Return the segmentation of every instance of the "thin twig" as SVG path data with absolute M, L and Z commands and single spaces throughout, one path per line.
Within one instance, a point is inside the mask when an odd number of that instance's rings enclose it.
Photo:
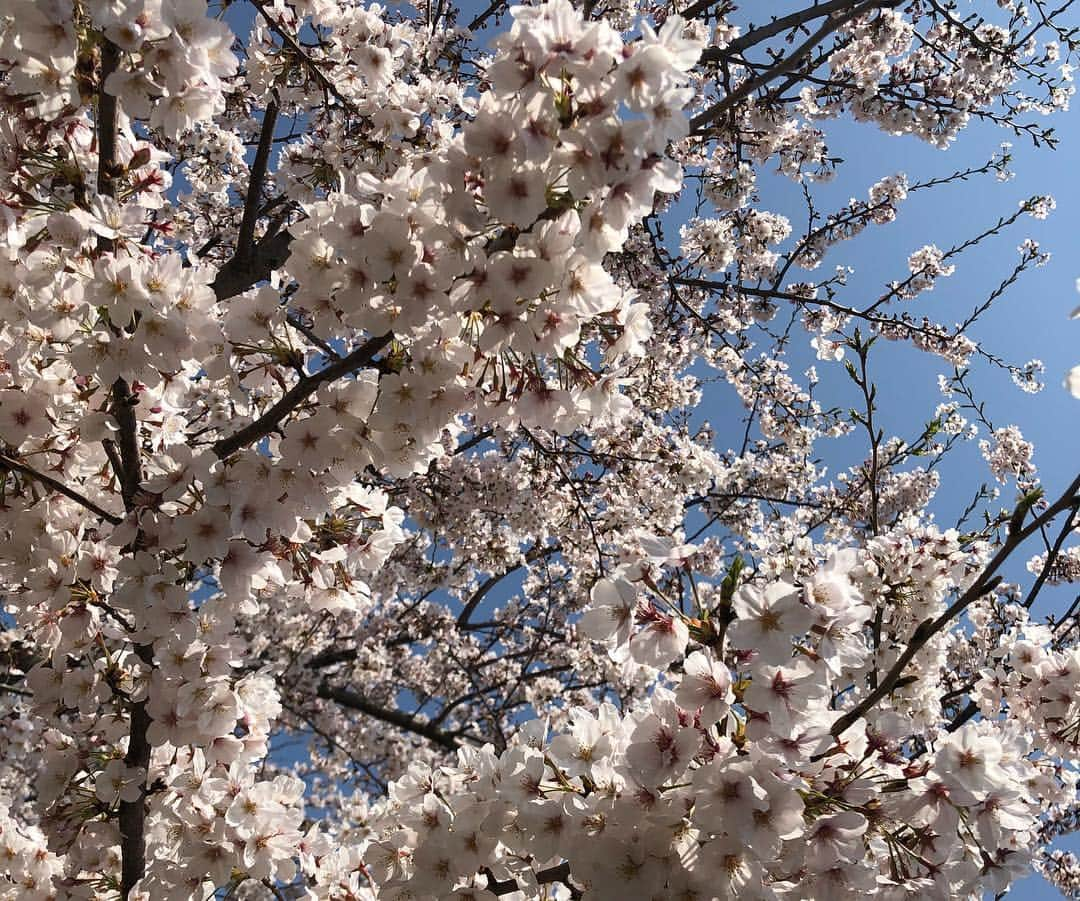
M 1073 532 L 1076 516 L 1075 510 L 1067 519 L 1057 537 L 1053 546 L 1049 549 L 1046 560 L 1023 603 L 1024 608 L 1030 609 L 1043 586 L 1047 580 L 1065 542 L 1069 535 Z

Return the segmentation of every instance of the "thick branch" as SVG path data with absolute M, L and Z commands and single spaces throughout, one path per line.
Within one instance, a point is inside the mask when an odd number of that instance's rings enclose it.
M 289 256 L 292 237 L 286 230 L 267 234 L 257 243 L 253 239 L 258 218 L 265 210 L 260 202 L 262 188 L 268 165 L 279 108 L 276 98 L 270 102 L 265 110 L 258 147 L 249 175 L 249 181 L 244 210 L 233 255 L 220 269 L 212 285 L 218 301 L 226 300 L 269 278 L 270 274 L 284 264 Z M 208 246 L 197 255 L 207 250 Z
M 456 750 L 461 743 L 453 736 L 400 710 L 389 709 L 376 704 L 359 694 L 346 688 L 330 686 L 324 683 L 318 687 L 318 696 L 373 717 L 403 730 L 422 737 L 448 750 Z
M 255 253 L 254 234 L 261 204 L 260 200 L 269 160 L 278 113 L 278 102 L 273 98 L 265 109 L 257 152 L 250 170 L 248 187 L 242 219 L 239 228 L 234 258 L 248 264 Z
M 476 589 L 466 602 L 456 622 L 458 628 L 468 628 L 470 618 L 486 595 L 504 579 L 512 575 L 523 568 L 526 564 L 558 552 L 559 548 L 555 546 L 550 547 L 535 547 L 526 553 L 524 561 L 498 574 L 491 575 L 483 582 Z
M 474 32 L 483 26 L 489 18 L 507 8 L 506 0 L 493 0 L 487 8 L 476 16 L 468 25 L 467 28 L 470 32 Z
M 138 438 L 138 425 L 135 414 L 136 397 L 131 391 L 128 383 L 122 376 L 114 382 L 112 389 L 112 413 L 119 426 L 117 442 L 119 449 L 120 470 L 116 474 L 121 484 L 121 491 L 126 509 L 130 511 L 134 505 L 134 500 L 140 486 L 142 477 L 140 453 Z M 109 458 L 115 460 L 115 455 Z
M 310 659 L 307 664 L 308 668 L 316 670 L 344 662 L 349 662 L 355 660 L 358 655 L 358 650 L 355 648 L 334 649 L 321 652 Z
M 125 764 L 140 771 L 141 777 L 139 798 L 134 801 L 122 801 L 119 806 L 118 821 L 121 838 L 122 863 L 121 872 L 121 898 L 127 899 L 132 888 L 145 874 L 145 784 L 150 760 L 151 748 L 146 736 L 151 720 L 144 700 L 132 704 L 129 743 L 124 760 Z M 148 665 L 152 665 L 152 647 L 138 644 L 136 651 L 141 660 Z
M 524 564 L 520 563 L 498 574 L 491 575 L 483 582 L 477 588 L 466 602 L 455 623 L 459 629 L 468 627 L 471 616 L 487 594 L 503 580 L 522 569 Z
M 714 6 L 718 4 L 719 0 L 698 0 L 678 14 L 685 20 L 689 21 L 694 19 Z M 711 50 L 716 48 L 707 48 Z
M 239 294 L 262 281 L 266 280 L 274 270 L 280 268 L 289 258 L 292 235 L 286 231 L 281 231 L 271 235 L 264 236 L 243 259 L 235 255 L 219 269 L 212 286 L 218 301 L 223 301 Z
M 98 155 L 97 190 L 100 195 L 112 198 L 116 196 L 115 178 L 117 173 L 116 151 L 117 147 L 117 131 L 118 101 L 116 97 L 106 92 L 104 86 L 106 80 L 119 66 L 120 52 L 116 45 L 104 38 L 101 45 L 100 87 L 97 106 L 97 143 Z M 111 244 L 110 239 L 99 237 L 99 249 L 107 249 Z
M 328 342 L 317 335 L 303 320 L 301 314 L 291 310 L 287 315 L 287 323 L 302 334 L 315 346 L 330 359 L 337 360 L 342 357 Z
M 973 718 L 978 711 L 978 706 L 974 700 L 969 700 L 965 706 L 946 727 L 946 731 L 950 733 L 957 731 L 963 725 Z
M 583 894 L 569 882 L 570 876 L 570 865 L 567 860 L 557 865 L 538 871 L 536 877 L 538 884 L 564 883 L 570 890 L 572 898 L 580 898 Z M 485 874 L 488 880 L 487 890 L 498 896 L 505 895 L 522 890 L 515 879 L 501 880 L 496 880 L 489 870 Z
M 145 874 L 145 782 L 151 750 L 146 736 L 150 721 L 145 699 L 131 704 L 128 748 L 125 758 L 126 765 L 139 769 L 143 780 L 138 798 L 133 801 L 121 801 L 118 812 L 118 822 L 121 839 L 121 875 L 120 896 L 126 901 L 133 887 Z M 142 477 L 137 424 L 134 409 L 135 399 L 126 380 L 119 377 L 112 386 L 112 412 L 119 426 L 118 449 L 108 445 L 109 457 L 120 483 L 125 507 L 129 512 L 133 508 Z M 100 195 L 116 197 L 118 100 L 104 89 L 106 81 L 119 65 L 120 51 L 110 40 L 102 39 L 100 81 L 97 102 L 98 179 L 97 188 Z M 152 645 L 136 645 L 135 652 L 146 665 L 152 665 Z M 112 251 L 114 244 L 110 239 L 99 238 L 98 249 L 103 252 Z
M 347 355 L 316 372 L 302 378 L 261 416 L 237 432 L 214 443 L 213 448 L 218 457 L 226 458 L 236 451 L 260 440 L 274 431 L 283 420 L 318 389 L 323 384 L 369 365 L 377 354 L 392 341 L 393 335 L 389 333 L 371 339 Z
M 118 170 L 117 153 L 118 99 L 105 90 L 106 80 L 119 66 L 120 50 L 110 41 L 103 38 L 101 48 L 100 86 L 97 101 L 97 139 L 98 153 L 97 190 L 100 195 L 115 198 L 116 194 L 115 180 Z M 122 378 L 117 378 L 112 387 L 112 412 L 120 427 L 120 448 L 119 459 L 122 465 L 116 470 L 126 508 L 130 509 L 141 475 L 137 438 L 137 429 L 129 384 Z M 103 253 L 113 250 L 115 241 L 99 236 L 97 249 Z M 115 461 L 116 456 L 110 453 L 110 460 Z

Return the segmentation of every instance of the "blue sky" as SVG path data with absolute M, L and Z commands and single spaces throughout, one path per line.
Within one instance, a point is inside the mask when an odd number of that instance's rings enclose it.
M 1074 112 L 1056 117 L 1062 144 L 1056 152 L 1016 141 L 1013 148 L 1015 178 L 1004 183 L 985 175 L 909 195 L 893 224 L 869 227 L 853 240 L 837 246 L 813 273 L 792 268 L 791 281 L 827 278 L 836 264 L 855 270 L 837 300 L 857 308 L 870 304 L 889 281 L 907 276 L 907 255 L 928 243 L 945 249 L 991 226 L 1033 194 L 1053 194 L 1058 208 L 1044 221 L 1025 216 L 1004 233 L 954 259 L 956 272 L 913 301 L 891 305 L 885 312 L 907 311 L 949 325 L 965 319 L 1013 269 L 1022 239 L 1032 237 L 1053 256 L 1045 266 L 1029 270 L 968 332 L 980 345 L 1018 365 L 1037 357 L 1046 363 L 1045 390 L 1033 396 L 1018 389 L 1006 372 L 974 357 L 971 380 L 995 427 L 1016 424 L 1036 448 L 1035 461 L 1049 493 L 1062 489 L 1080 466 L 1080 403 L 1061 387 L 1065 372 L 1080 360 L 1080 322 L 1067 318 L 1080 299 L 1073 285 L 1080 274 L 1080 183 L 1073 172 L 1080 131 Z M 1007 135 L 995 127 L 972 125 L 947 152 L 910 138 L 887 137 L 868 125 L 839 121 L 825 124 L 831 154 L 844 158 L 835 182 L 811 187 L 822 210 L 831 211 L 852 197 L 865 198 L 867 189 L 883 176 L 903 171 L 913 183 L 986 162 Z M 879 418 L 887 434 L 914 436 L 943 400 L 936 379 L 953 371 L 947 362 L 902 343 L 881 340 L 871 353 L 871 375 L 879 387 Z M 960 447 L 943 471 L 943 486 L 932 507 L 943 525 L 953 523 L 981 482 L 991 479 L 974 443 Z M 839 363 L 817 361 L 806 334 L 796 333 L 789 360 L 797 374 L 813 363 L 822 379 L 817 394 L 825 405 L 854 406 L 856 390 Z M 762 174 L 760 208 L 789 215 L 796 228 L 804 216 L 799 187 L 780 175 Z M 741 410 L 721 389 L 710 393 L 700 413 L 717 427 L 717 442 L 724 448 L 741 436 Z M 819 450 L 833 473 L 859 460 L 866 452 L 865 435 L 821 443 Z M 1011 486 L 1005 486 L 999 503 L 1010 508 L 1015 497 Z

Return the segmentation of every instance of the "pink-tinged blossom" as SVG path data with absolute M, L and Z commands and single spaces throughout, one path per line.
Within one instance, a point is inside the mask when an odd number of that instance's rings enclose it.
M 791 657 L 793 644 L 810 626 L 812 619 L 810 610 L 802 601 L 801 593 L 794 586 L 784 582 L 775 582 L 765 586 L 747 585 L 737 590 L 732 606 L 736 618 L 728 628 L 728 636 L 734 648 L 755 652 L 760 662 L 779 663 Z
M 722 718 L 729 708 L 734 696 L 731 687 L 731 673 L 724 664 L 714 660 L 701 651 L 695 651 L 686 658 L 684 665 L 684 674 L 676 693 L 676 702 L 687 711 L 699 711 L 703 722 L 713 722 Z
M 784 733 L 800 720 L 820 709 L 829 693 L 827 686 L 822 683 L 814 666 L 805 660 L 800 659 L 785 667 L 763 665 L 756 668 L 750 685 L 744 695 L 744 703 L 750 709 L 768 718 L 770 730 L 779 734 Z
M 630 655 L 636 662 L 660 668 L 683 654 L 689 640 L 689 630 L 680 616 L 663 612 L 649 601 L 639 601 L 634 613 L 635 629 L 630 638 Z
M 939 744 L 935 759 L 935 771 L 943 783 L 962 798 L 980 800 L 1005 783 L 1006 773 L 999 767 L 1002 757 L 1001 742 L 992 734 L 981 731 L 977 725 L 969 724 L 943 739 Z

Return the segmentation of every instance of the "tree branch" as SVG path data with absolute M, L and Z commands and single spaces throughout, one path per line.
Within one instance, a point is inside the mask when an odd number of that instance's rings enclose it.
M 994 589 L 1003 579 L 995 573 L 1017 547 L 1032 534 L 1065 510 L 1080 507 L 1080 476 L 1078 476 L 1057 501 L 1024 528 L 1014 519 L 1005 542 L 972 585 L 947 609 L 936 618 L 928 618 L 917 627 L 904 651 L 876 688 L 861 701 L 835 721 L 830 730 L 831 736 L 838 737 L 875 705 L 880 700 L 893 690 L 907 666 L 921 648 L 951 621 L 958 616 L 973 602 Z
M 582 892 L 570 883 L 570 865 L 567 860 L 559 864 L 536 872 L 537 884 L 564 883 L 570 890 L 572 899 L 582 898 Z M 483 871 L 488 881 L 487 890 L 498 896 L 501 896 L 523 890 L 515 879 L 501 880 L 496 880 L 490 870 Z
M 118 99 L 105 90 L 106 80 L 119 66 L 120 52 L 117 46 L 107 39 L 103 39 L 101 47 L 101 63 L 96 122 L 98 151 L 97 190 L 100 195 L 112 198 L 116 196 L 115 180 L 118 170 L 117 155 Z M 119 459 L 115 453 L 108 453 L 120 485 L 126 509 L 130 509 L 141 475 L 136 424 L 130 388 L 126 380 L 121 377 L 114 382 L 112 388 L 112 412 L 120 427 Z M 97 244 L 99 252 L 111 252 L 115 246 L 115 240 L 99 236 Z
M 816 3 L 812 6 L 772 20 L 766 25 L 760 26 L 733 40 L 723 47 L 707 47 L 702 53 L 700 62 L 716 62 L 731 58 L 760 43 L 784 32 L 793 30 L 806 23 L 854 7 L 859 0 L 830 0 L 830 2 Z M 681 14 L 686 19 L 694 17 L 703 9 L 715 4 L 719 0 L 702 0 Z M 899 5 L 900 0 L 879 0 L 872 5 L 877 8 L 892 7 Z
M 493 0 L 485 10 L 480 13 L 468 24 L 467 28 L 470 32 L 474 32 L 485 24 L 488 19 L 505 9 L 507 5 L 506 0 Z
M 690 122 L 692 132 L 699 133 L 724 115 L 736 105 L 781 75 L 791 72 L 829 35 L 853 19 L 881 5 L 881 0 L 864 0 L 845 12 L 829 19 L 801 45 L 785 57 L 769 67 L 758 76 L 744 82 L 718 103 L 694 117 Z
M 7 470 L 19 473 L 27 478 L 40 483 L 54 491 L 63 495 L 98 516 L 114 525 L 122 523 L 124 518 L 111 513 L 73 489 L 56 479 L 4 454 L 0 454 L 0 471 Z
M 685 277 L 671 276 L 668 283 L 706 290 L 723 292 L 730 296 L 732 292 L 767 299 L 785 300 L 798 305 L 810 305 L 830 309 L 842 315 L 862 320 L 873 326 L 885 328 L 902 328 L 913 334 L 918 333 L 934 339 L 943 340 L 954 338 L 962 332 L 949 333 L 924 324 L 918 324 L 900 315 L 878 315 L 872 311 L 881 305 L 876 303 L 865 311 L 846 306 L 827 297 L 821 298 L 804 296 L 770 288 L 762 288 L 731 282 Z
M 696 18 L 700 15 L 719 3 L 721 0 L 699 0 L 678 14 L 685 20 L 689 21 Z M 706 49 L 713 50 L 718 48 L 708 48 Z
M 128 382 L 122 377 L 116 380 L 112 387 L 112 398 L 111 403 L 112 413 L 118 424 L 118 444 L 120 467 L 116 474 L 121 484 L 121 491 L 126 510 L 131 510 L 140 485 L 142 475 L 137 422 L 134 409 L 138 399 L 131 391 Z M 115 469 L 116 455 L 109 455 Z
M 266 234 L 257 244 L 253 239 L 258 217 L 267 210 L 260 204 L 261 192 L 268 165 L 279 108 L 277 100 L 273 98 L 266 108 L 260 132 L 259 144 L 249 175 L 249 181 L 243 214 L 233 255 L 219 270 L 212 287 L 219 302 L 239 294 L 258 283 L 267 279 L 274 270 L 281 267 L 289 257 L 292 237 L 286 230 Z M 216 236 L 195 255 L 200 256 L 221 238 Z
M 333 96 L 347 111 L 355 112 L 355 108 L 351 102 L 341 94 L 334 82 L 319 67 L 311 57 L 297 41 L 295 37 L 288 33 L 282 25 L 272 17 L 261 0 L 250 0 L 271 29 L 291 51 L 296 55 L 318 83 L 326 95 Z
M 457 619 L 456 624 L 459 629 L 468 628 L 470 618 L 483 599 L 499 582 L 520 570 L 529 563 L 556 553 L 561 549 L 557 546 L 549 547 L 535 547 L 526 553 L 524 561 L 506 570 L 500 574 L 494 574 L 481 583 L 465 603 L 463 608 Z
M 257 152 L 250 170 L 248 188 L 234 255 L 236 259 L 243 263 L 248 263 L 255 252 L 254 233 L 261 205 L 260 201 L 263 184 L 266 175 L 279 108 L 276 99 L 272 99 L 267 106 L 264 113 Z
M 118 814 L 118 821 L 121 838 L 121 897 L 126 901 L 132 888 L 145 874 L 145 787 L 151 752 L 147 734 L 151 719 L 146 708 L 146 700 L 141 700 L 132 705 L 128 748 L 124 759 L 125 765 L 141 771 L 140 794 L 136 801 L 121 801 Z M 152 667 L 152 645 L 135 645 L 136 653 L 145 664 Z
M 298 312 L 290 311 L 287 315 L 287 323 L 302 334 L 323 353 L 332 360 L 337 360 L 341 358 L 340 354 L 326 341 L 317 335 L 312 328 L 307 325 Z
M 1061 529 L 1053 545 L 1048 552 L 1047 557 L 1033 585 L 1022 604 L 1025 608 L 1030 609 L 1034 603 L 1040 591 L 1046 582 L 1066 540 L 1074 530 L 1076 515 L 1075 511 L 1068 518 Z
M 151 751 L 147 736 L 150 719 L 144 699 L 131 704 L 128 748 L 124 758 L 126 765 L 140 770 L 142 774 L 139 796 L 135 801 L 121 801 L 118 810 L 118 823 L 121 840 L 121 874 L 120 897 L 126 901 L 133 887 L 145 874 L 145 783 Z M 120 51 L 109 39 L 102 39 L 96 118 L 98 153 L 98 171 L 97 188 L 100 196 L 116 197 L 118 99 L 106 91 L 105 84 L 109 76 L 119 67 Z M 126 380 L 118 377 L 111 389 L 113 414 L 119 424 L 119 450 L 107 444 L 108 455 L 121 486 L 125 509 L 132 510 L 141 481 L 141 467 L 137 423 L 134 410 L 135 399 Z M 135 645 L 136 654 L 146 665 L 152 665 L 153 645 Z M 98 251 L 107 252 L 115 248 L 112 240 L 99 237 Z
M 120 52 L 117 46 L 106 38 L 101 41 L 100 86 L 98 95 L 96 128 L 97 132 L 98 166 L 97 171 L 97 191 L 99 195 L 115 198 L 116 194 L 115 179 L 117 172 L 116 150 L 117 146 L 118 99 L 105 91 L 104 85 L 106 80 L 119 66 Z M 98 244 L 99 250 L 108 250 L 112 244 L 112 240 L 99 235 Z
M 291 234 L 285 230 L 263 237 L 253 248 L 246 258 L 242 259 L 235 255 L 220 268 L 211 286 L 219 302 L 239 294 L 258 283 L 267 279 L 274 270 L 280 268 L 287 260 L 290 254 L 290 246 L 293 239 Z
M 226 458 L 236 451 L 267 436 L 293 411 L 321 386 L 351 372 L 368 366 L 379 352 L 389 345 L 393 338 L 392 334 L 388 333 L 369 340 L 347 355 L 316 372 L 302 378 L 261 416 L 233 434 L 214 442 L 213 449 L 219 458 Z
M 354 660 L 358 657 L 358 652 L 356 648 L 344 648 L 342 649 L 331 649 L 320 652 L 310 659 L 306 664 L 308 668 L 316 670 L 344 662 L 349 662 Z
M 324 683 L 318 687 L 318 697 L 333 701 L 343 706 L 368 715 L 406 731 L 424 738 L 448 750 L 455 750 L 460 747 L 460 743 L 454 736 L 399 710 L 388 709 L 372 702 L 358 693 L 342 687 L 335 687 Z

